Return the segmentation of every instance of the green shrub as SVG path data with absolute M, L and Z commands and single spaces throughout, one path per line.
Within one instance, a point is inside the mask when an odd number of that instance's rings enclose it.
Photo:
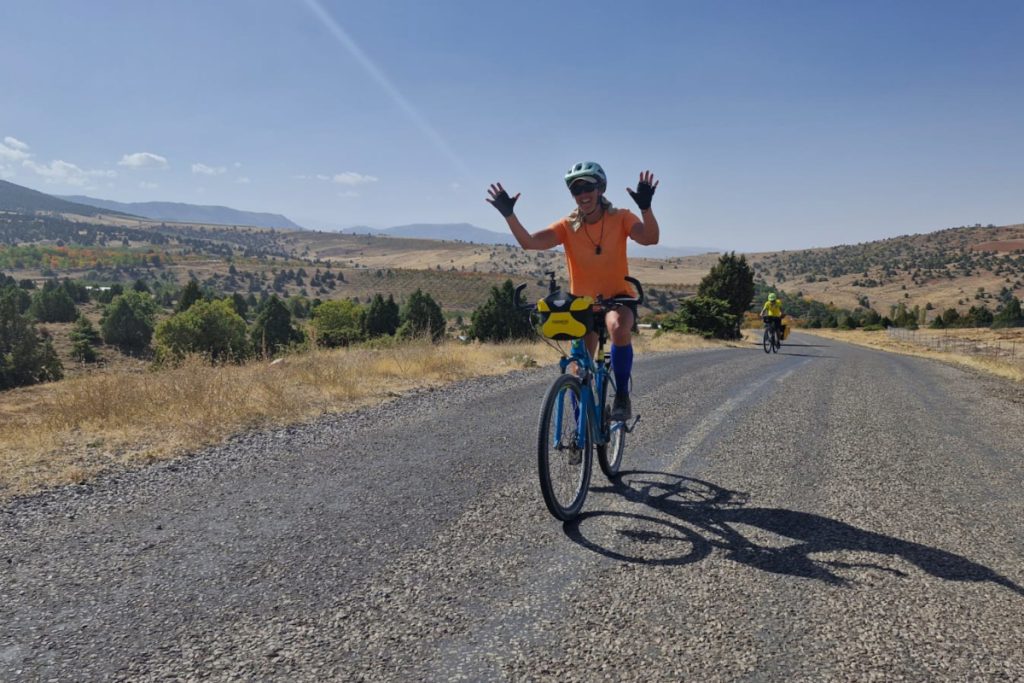
M 483 341 L 492 341 L 497 342 L 532 337 L 534 332 L 529 316 L 523 311 L 517 309 L 513 302 L 514 288 L 512 280 L 506 280 L 500 289 L 495 286 L 491 288 L 490 298 L 472 313 L 468 336 Z
M 249 355 L 250 349 L 247 338 L 245 321 L 236 311 L 228 299 L 214 301 L 198 300 L 185 311 L 178 313 L 163 321 L 156 327 L 157 351 L 158 360 L 178 360 L 191 353 L 207 356 L 212 361 L 240 361 Z
M 129 354 L 143 351 L 149 346 L 154 330 L 157 305 L 149 294 L 129 290 L 115 297 L 104 311 L 101 321 L 101 331 L 104 342 L 118 347 Z
M 698 296 L 688 299 L 682 300 L 677 310 L 662 322 L 662 329 L 680 332 L 699 334 L 707 338 L 734 339 L 737 329 L 737 316 L 730 312 L 731 304 L 727 301 L 711 297 Z
M 346 346 L 361 341 L 364 336 L 364 332 L 366 311 L 363 307 L 347 299 L 324 301 L 314 311 L 311 324 L 316 333 L 316 340 L 319 345 L 330 347 Z

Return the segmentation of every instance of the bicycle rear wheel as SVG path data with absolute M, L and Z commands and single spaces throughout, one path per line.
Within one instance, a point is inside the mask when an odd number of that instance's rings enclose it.
M 538 467 L 541 489 L 546 505 L 553 516 L 562 521 L 570 521 L 579 514 L 587 494 L 592 466 L 592 446 L 591 429 L 585 407 L 582 402 L 582 386 L 579 379 L 573 375 L 563 374 L 556 379 L 547 392 L 542 406 L 538 435 Z M 588 424 L 581 444 L 579 439 L 578 419 L 581 413 Z
M 598 461 L 602 471 L 609 480 L 614 480 L 619 474 L 623 458 L 625 443 L 625 436 L 624 423 L 610 421 L 610 415 L 613 405 L 614 394 L 609 389 L 611 381 L 606 379 L 601 389 L 601 404 L 603 408 L 602 416 L 603 426 L 602 432 L 607 441 L 604 445 L 596 445 Z

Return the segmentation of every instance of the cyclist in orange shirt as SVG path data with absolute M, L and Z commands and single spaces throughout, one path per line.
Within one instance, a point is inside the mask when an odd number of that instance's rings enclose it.
M 535 233 L 526 230 L 514 213 L 514 206 L 521 194 L 510 197 L 500 183 L 490 185 L 488 201 L 504 216 L 513 235 L 524 249 L 533 250 L 551 249 L 559 245 L 564 246 L 572 295 L 608 298 L 637 295 L 623 279 L 629 274 L 626 253 L 627 238 L 643 245 L 658 244 L 660 233 L 658 222 L 651 209 L 651 201 L 658 184 L 650 170 L 642 172 L 636 190 L 625 188 L 640 210 L 640 218 L 629 210 L 615 208 L 604 195 L 607 188 L 607 177 L 602 167 L 594 162 L 579 162 L 571 167 L 563 178 L 576 203 L 576 209 L 566 217 Z M 633 357 L 631 338 L 637 312 L 626 306 L 620 306 L 606 314 L 605 322 L 611 342 L 611 361 L 617 390 L 610 419 L 624 421 L 632 416 L 629 386 Z M 596 352 L 597 332 L 590 332 L 585 341 L 592 355 Z

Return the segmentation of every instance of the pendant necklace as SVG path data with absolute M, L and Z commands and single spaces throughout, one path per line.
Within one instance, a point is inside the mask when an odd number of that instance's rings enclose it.
M 603 234 L 604 228 L 605 215 L 602 215 L 601 231 L 599 239 L 596 243 L 590 236 L 587 225 L 584 226 L 584 232 L 588 239 L 594 246 L 596 255 L 601 255 L 602 251 Z

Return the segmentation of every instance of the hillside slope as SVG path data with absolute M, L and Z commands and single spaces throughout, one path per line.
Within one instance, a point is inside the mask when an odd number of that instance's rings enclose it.
M 925 234 L 900 236 L 884 240 L 819 249 L 749 255 L 757 274 L 766 283 L 822 301 L 831 301 L 840 306 L 851 307 L 866 299 L 883 314 L 891 306 L 903 302 L 910 306 L 931 304 L 937 308 L 961 308 L 982 304 L 993 307 L 995 297 L 1005 288 L 1019 296 L 1024 296 L 1024 223 L 1004 226 L 980 226 L 952 228 Z
M 76 202 L 60 198 L 0 179 L 0 211 L 19 213 L 28 213 L 45 212 L 71 214 L 81 216 L 92 217 L 112 213 L 122 214 L 121 210 L 112 210 Z
M 271 228 L 301 229 L 302 228 L 281 214 L 245 211 L 217 205 L 200 205 L 172 202 L 150 202 L 124 203 L 78 195 L 62 197 L 63 199 L 111 211 L 117 211 L 160 221 L 187 222 L 222 225 L 232 225 Z

